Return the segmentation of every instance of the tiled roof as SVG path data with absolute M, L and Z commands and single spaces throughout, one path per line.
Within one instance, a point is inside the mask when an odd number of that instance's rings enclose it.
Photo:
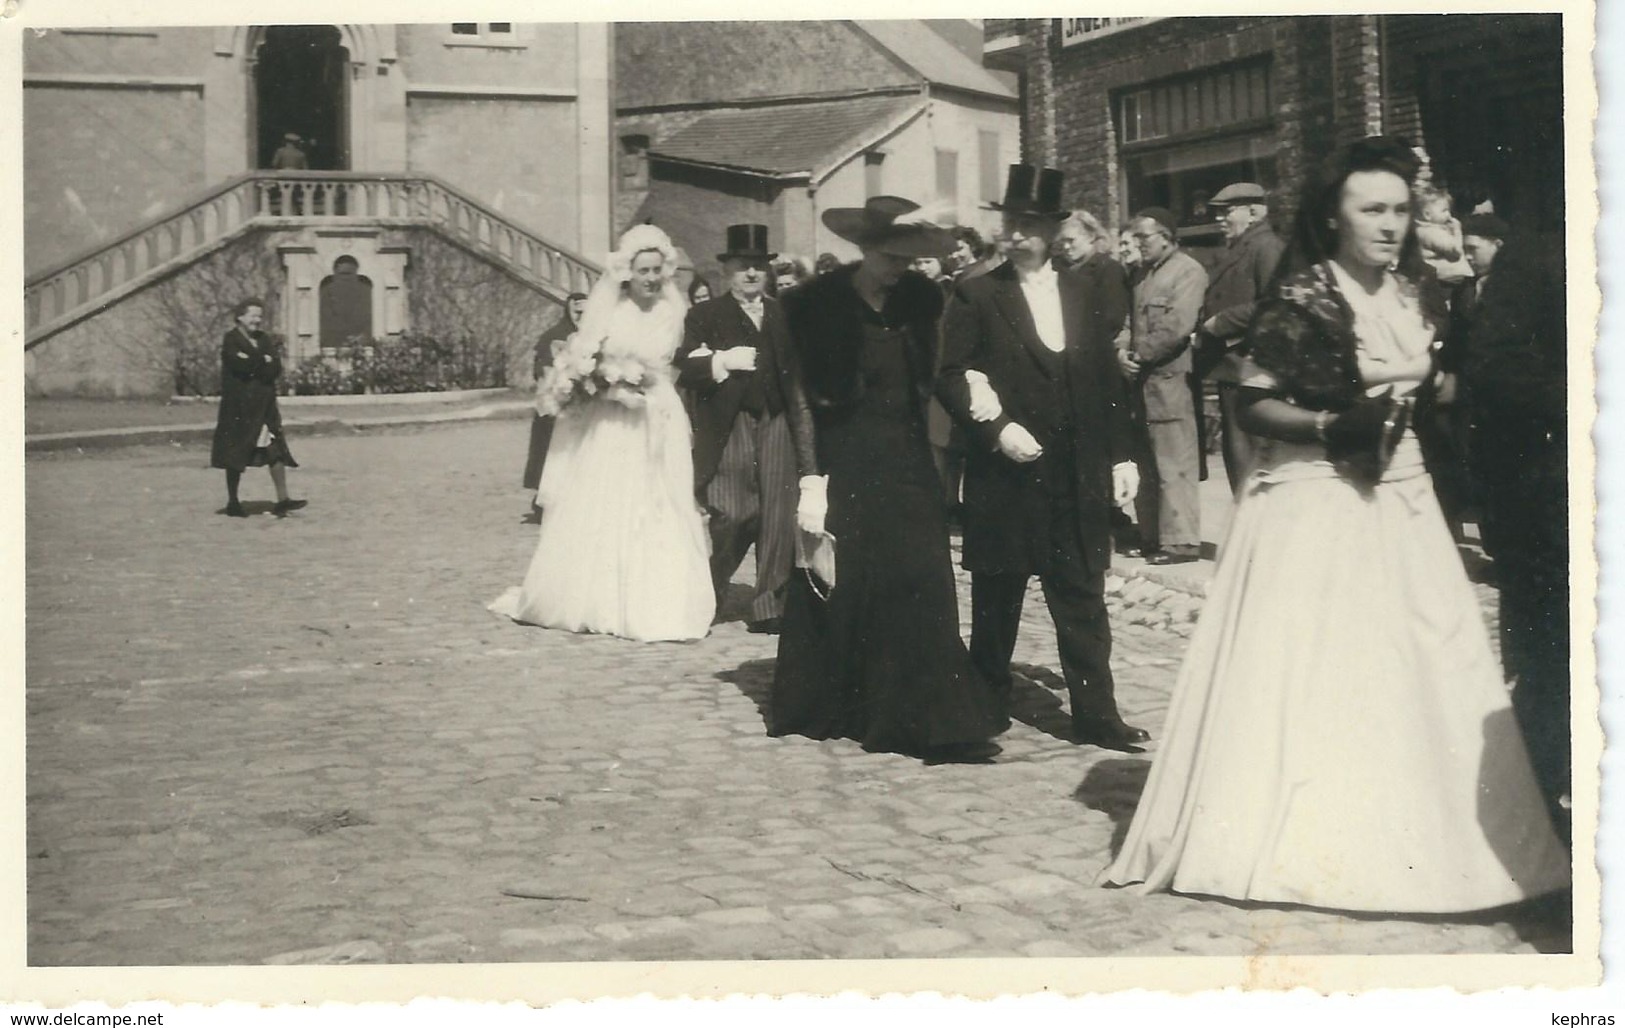
M 981 65 L 921 21 L 860 21 L 853 23 L 882 47 L 930 83 L 1015 100 L 1016 93 Z
M 924 97 L 889 95 L 713 112 L 701 118 L 651 147 L 651 155 L 772 175 L 815 173 L 842 158 L 925 104 Z

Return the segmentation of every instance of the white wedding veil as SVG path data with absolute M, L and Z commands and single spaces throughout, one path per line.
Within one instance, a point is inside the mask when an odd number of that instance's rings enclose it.
M 678 263 L 677 251 L 669 236 L 653 224 L 639 224 L 623 234 L 616 249 L 607 256 L 605 270 L 588 294 L 578 332 L 581 343 L 590 345 L 596 350 L 608 335 L 612 315 L 618 303 L 626 296 L 625 287 L 631 276 L 631 264 L 638 254 L 651 251 L 659 253 L 663 258 L 664 280 L 658 305 L 665 308 L 680 323 L 688 304 L 675 280 Z

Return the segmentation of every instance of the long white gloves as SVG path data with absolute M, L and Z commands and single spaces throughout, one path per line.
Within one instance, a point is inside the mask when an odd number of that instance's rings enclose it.
M 963 373 L 970 397 L 970 414 L 975 421 L 984 423 L 997 419 L 1002 413 L 1002 403 L 983 372 L 971 370 Z
M 1043 449 L 1029 431 L 1019 424 L 1013 422 L 1006 425 L 999 434 L 997 444 L 1000 452 L 1010 459 L 1019 463 L 1029 463 L 1042 455 Z
M 827 490 L 828 486 L 828 476 L 804 476 L 799 479 L 800 494 L 796 511 L 796 524 L 801 531 L 814 535 L 823 533 L 828 510 Z

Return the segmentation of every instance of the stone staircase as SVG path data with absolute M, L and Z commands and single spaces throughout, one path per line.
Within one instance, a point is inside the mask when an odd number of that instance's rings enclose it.
M 238 176 L 206 191 L 186 206 L 155 218 L 87 253 L 25 279 L 25 349 L 29 349 L 249 232 L 264 229 L 351 225 L 427 227 L 561 303 L 571 291 L 586 292 L 601 271 L 597 265 L 524 229 L 434 177 L 420 174 L 261 171 Z

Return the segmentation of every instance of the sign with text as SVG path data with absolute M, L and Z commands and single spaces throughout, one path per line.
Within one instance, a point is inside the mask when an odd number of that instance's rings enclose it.
M 1059 18 L 1061 45 L 1067 47 L 1091 41 L 1122 30 L 1161 19 L 1153 17 L 1096 17 L 1092 18 Z

